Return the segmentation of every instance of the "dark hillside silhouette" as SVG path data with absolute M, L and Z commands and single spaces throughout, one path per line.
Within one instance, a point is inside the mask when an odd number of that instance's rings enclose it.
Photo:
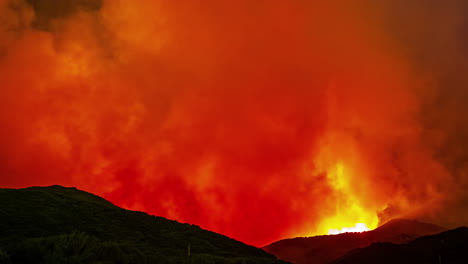
M 468 227 L 461 227 L 456 229 L 447 231 L 436 235 L 420 237 L 411 242 L 406 244 L 380 243 L 376 243 L 362 249 L 356 249 L 350 252 L 333 263 L 334 264 L 352 264 L 356 263 L 365 264 L 371 264 L 375 263 L 386 264 L 391 264 L 395 263 L 404 264 L 459 264 L 468 263 Z
M 124 210 L 95 195 L 72 188 L 57 186 L 49 187 L 34 187 L 23 189 L 0 189 L 0 263 L 71 263 L 240 263 L 284 263 L 262 250 L 210 231 L 206 231 L 195 225 L 185 224 L 140 212 Z
M 302 238 L 285 239 L 271 244 L 264 247 L 266 251 L 271 253 L 282 259 L 299 264 L 315 263 L 314 264 L 328 263 L 340 257 L 353 249 L 369 246 L 373 243 L 378 242 L 406 243 L 420 236 L 438 233 L 447 230 L 439 226 L 411 220 L 398 219 L 390 221 L 376 229 L 371 231 L 360 233 L 346 233 L 337 235 L 321 236 Z

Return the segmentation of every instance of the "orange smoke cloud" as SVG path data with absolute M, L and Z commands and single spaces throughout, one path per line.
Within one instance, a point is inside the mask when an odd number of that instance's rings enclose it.
M 381 220 L 408 215 L 427 216 L 447 200 L 457 179 L 445 162 L 437 158 L 437 148 L 426 137 L 426 124 L 421 117 L 426 115 L 429 99 L 420 92 L 431 86 L 428 75 L 415 72 L 416 63 L 401 47 L 383 18 L 386 9 L 366 3 L 352 5 L 346 1 L 327 3 L 308 1 L 177 1 L 126 1 L 122 0 L 76 1 L 56 12 L 45 0 L 2 0 L 0 7 L 0 125 L 0 185 L 6 187 L 59 184 L 76 186 L 103 196 L 118 205 L 198 225 L 254 245 L 262 245 L 283 237 L 326 234 L 328 230 L 354 226 L 360 223 L 374 229 Z

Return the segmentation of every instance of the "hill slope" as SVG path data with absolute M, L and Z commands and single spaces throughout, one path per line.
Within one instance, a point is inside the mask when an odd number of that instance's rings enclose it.
M 262 250 L 189 224 L 183 224 L 160 217 L 151 216 L 141 212 L 124 210 L 97 196 L 72 188 L 66 188 L 59 186 L 35 187 L 23 189 L 0 189 L 0 262 L 8 263 L 8 258 L 14 263 L 162 263 L 284 263 Z
M 400 245 L 389 243 L 376 243 L 362 249 L 355 249 L 333 263 L 336 264 L 352 264 L 356 263 L 365 264 L 377 263 L 386 264 L 396 263 L 405 264 L 433 264 L 446 263 L 457 264 L 468 263 L 468 227 L 461 227 L 456 229 L 444 232 L 436 235 L 420 237 L 409 243 Z
M 438 233 L 446 230 L 439 226 L 418 222 L 419 221 L 398 219 L 399 220 L 393 220 L 385 224 L 374 230 L 362 233 L 348 233 L 336 235 L 310 237 L 306 238 L 297 238 L 282 240 L 273 243 L 264 247 L 266 251 L 271 253 L 280 258 L 297 264 L 318 263 L 316 264 L 328 263 L 338 258 L 353 249 L 368 246 L 373 243 L 380 242 L 406 243 L 420 236 Z

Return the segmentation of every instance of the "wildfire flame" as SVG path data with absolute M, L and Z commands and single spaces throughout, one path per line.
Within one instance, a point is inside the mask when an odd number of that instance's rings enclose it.
M 316 169 L 316 173 L 324 171 L 330 187 L 330 194 L 324 201 L 324 206 L 329 207 L 327 210 L 323 210 L 329 214 L 323 218 L 314 230 L 307 232 L 310 236 L 314 235 L 335 234 L 350 232 L 361 232 L 375 229 L 378 225 L 379 219 L 376 213 L 381 210 L 380 205 L 368 200 L 368 196 L 369 184 L 366 179 L 369 168 L 365 160 L 362 159 L 362 154 L 354 141 L 347 136 L 336 131 L 329 133 L 327 137 L 323 140 L 315 161 Z

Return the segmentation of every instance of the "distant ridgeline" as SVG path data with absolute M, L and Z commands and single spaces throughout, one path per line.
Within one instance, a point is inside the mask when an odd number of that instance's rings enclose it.
M 429 236 L 425 236 L 418 238 L 413 241 L 406 244 L 380 243 L 375 243 L 365 248 L 361 248 L 353 250 L 330 264 L 373 264 L 377 263 L 382 264 L 392 264 L 396 263 L 403 264 L 461 264 L 468 263 L 468 227 L 461 227 L 456 229 L 451 230 L 438 234 Z
M 346 233 L 337 235 L 319 236 L 304 238 L 285 239 L 268 245 L 264 249 L 280 258 L 290 261 L 296 264 L 410 264 L 457 264 L 468 263 L 468 228 L 462 227 L 448 231 L 439 226 L 413 220 L 395 219 L 371 231 L 360 233 Z
M 216 233 L 204 230 L 194 225 L 180 223 L 160 217 L 151 216 L 145 213 L 121 209 L 102 198 L 76 189 L 57 186 L 49 187 L 34 187 L 23 189 L 0 189 L 0 263 L 146 263 L 237 263 L 241 264 L 256 263 L 286 263 L 260 249 L 250 246 Z

